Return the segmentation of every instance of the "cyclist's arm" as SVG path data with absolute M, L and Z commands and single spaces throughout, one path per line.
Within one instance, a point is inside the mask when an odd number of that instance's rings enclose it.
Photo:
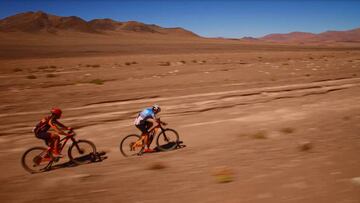
M 156 121 L 158 120 L 153 118 L 148 118 L 150 119 L 147 119 L 147 121 L 152 123 L 153 124 L 152 127 L 148 130 L 151 131 L 152 130 L 160 124 Z
M 67 133 L 66 133 L 61 129 L 66 126 L 64 126 L 64 125 L 60 123 L 60 124 L 59 126 L 59 122 L 55 121 L 57 120 L 50 119 L 49 122 L 49 124 L 53 130 L 54 129 L 57 133 L 64 135 L 67 135 Z

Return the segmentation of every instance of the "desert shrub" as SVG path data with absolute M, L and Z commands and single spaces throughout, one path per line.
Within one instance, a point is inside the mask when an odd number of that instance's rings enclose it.
M 50 74 L 52 73 L 46 75 L 47 78 L 53 78 L 57 76 L 54 74 Z
M 312 149 L 313 148 L 313 144 L 310 142 L 302 142 L 304 143 L 300 143 L 299 147 L 300 151 L 308 151 Z
M 87 64 L 86 67 L 90 67 L 97 68 L 101 66 L 98 64 Z
M 312 75 L 310 74 L 305 74 L 306 77 L 310 77 Z
M 38 67 L 37 68 L 37 69 L 42 70 L 47 69 L 49 67 L 47 66 L 40 66 Z
M 294 130 L 296 129 L 289 127 L 284 127 L 286 128 L 282 128 L 280 131 L 286 134 L 290 134 L 296 131 Z
M 226 183 L 233 182 L 234 180 L 234 174 L 233 170 L 232 170 L 228 167 L 220 167 L 216 169 L 215 169 L 213 173 L 213 177 L 214 176 L 217 183 Z
M 159 65 L 162 66 L 170 66 L 172 64 L 169 62 L 160 62 Z
M 134 61 L 132 62 L 130 63 L 132 64 L 139 64 L 135 61 Z
M 148 169 L 153 170 L 159 170 L 167 168 L 167 166 L 162 163 L 158 162 L 154 163 L 152 163 L 148 168 Z
M 133 63 L 130 62 L 125 62 L 125 65 L 129 66 Z
M 100 79 L 94 79 L 89 82 L 90 83 L 98 85 L 103 85 L 105 81 Z
M 20 68 L 15 68 L 14 67 L 13 72 L 19 72 L 24 71 Z
M 35 79 L 38 78 L 34 75 L 28 75 L 27 78 L 30 79 Z
M 266 139 L 267 138 L 266 131 L 259 131 L 255 133 L 250 136 L 253 137 L 255 139 Z

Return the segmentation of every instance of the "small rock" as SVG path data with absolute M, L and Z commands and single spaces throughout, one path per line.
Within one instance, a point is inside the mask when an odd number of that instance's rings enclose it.
M 313 148 L 313 144 L 310 142 L 307 141 L 305 142 L 300 143 L 300 146 L 299 147 L 301 151 L 307 151 L 312 149 Z

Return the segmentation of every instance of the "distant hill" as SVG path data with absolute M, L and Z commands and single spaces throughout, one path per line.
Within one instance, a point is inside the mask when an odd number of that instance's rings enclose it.
M 64 17 L 53 15 L 39 11 L 37 12 L 30 12 L 20 13 L 0 20 L 0 32 L 14 32 L 37 33 L 55 33 L 63 31 L 63 30 L 90 33 L 99 33 L 97 34 L 105 33 L 109 31 L 120 32 L 154 33 L 174 35 L 191 36 L 193 37 L 197 35 L 190 31 L 180 28 L 165 28 L 155 25 L 146 24 L 134 21 L 120 22 L 110 19 L 95 19 L 90 21 L 86 21 L 78 17 L 74 16 Z
M 305 32 L 293 32 L 285 34 L 270 34 L 263 37 L 259 38 L 261 40 L 275 42 L 360 42 L 360 28 L 355 29 L 346 31 L 329 31 L 318 34 L 309 33 Z

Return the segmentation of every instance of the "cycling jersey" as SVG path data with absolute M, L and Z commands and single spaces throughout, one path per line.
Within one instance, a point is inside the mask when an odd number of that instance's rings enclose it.
M 138 116 L 135 120 L 134 123 L 135 125 L 139 125 L 145 121 L 150 118 L 155 119 L 156 119 L 156 117 L 154 111 L 153 112 L 152 108 L 147 108 L 145 109 L 141 112 L 140 112 Z

